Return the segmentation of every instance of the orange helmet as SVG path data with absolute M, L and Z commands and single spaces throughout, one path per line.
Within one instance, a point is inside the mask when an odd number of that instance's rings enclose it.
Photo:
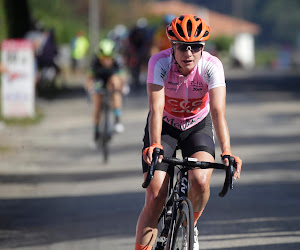
M 210 35 L 210 29 L 207 25 L 204 19 L 203 19 L 191 14 L 186 14 L 188 15 L 181 15 L 180 17 L 174 18 L 170 24 L 166 27 L 166 33 L 168 37 L 171 42 L 177 42 L 175 41 L 188 43 L 203 42 L 209 39 Z

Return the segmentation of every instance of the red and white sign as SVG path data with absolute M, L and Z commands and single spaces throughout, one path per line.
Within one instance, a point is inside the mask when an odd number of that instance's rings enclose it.
M 33 45 L 32 45 L 31 41 L 23 39 L 9 39 L 3 41 L 1 45 L 1 63 L 7 68 L 8 72 L 1 75 L 2 85 L 2 115 L 7 118 L 17 117 L 15 118 L 32 117 L 35 115 L 35 90 L 34 81 L 35 77 Z

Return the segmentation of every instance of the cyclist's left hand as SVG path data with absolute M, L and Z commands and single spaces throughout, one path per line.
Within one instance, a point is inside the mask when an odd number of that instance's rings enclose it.
M 143 155 L 143 160 L 149 165 L 151 165 L 152 161 L 152 156 L 154 148 L 158 148 L 163 149 L 162 145 L 158 143 L 155 143 L 153 144 L 149 147 L 145 148 L 142 155 Z M 161 154 L 158 161 L 161 162 L 162 158 Z
M 223 156 L 228 155 L 232 156 L 232 158 L 233 156 L 236 164 L 236 171 L 234 173 L 234 180 L 239 179 L 240 177 L 241 170 L 242 166 L 242 161 L 238 156 L 234 156 L 231 152 L 227 151 L 224 151 L 221 156 L 223 161 L 224 161 L 224 163 L 227 167 L 229 164 L 229 160 L 226 158 L 223 159 Z

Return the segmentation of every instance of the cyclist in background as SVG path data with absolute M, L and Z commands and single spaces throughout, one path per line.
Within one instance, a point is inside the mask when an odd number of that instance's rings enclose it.
M 159 52 L 159 51 L 167 49 L 171 47 L 171 43 L 166 35 L 165 27 L 176 17 L 172 14 L 168 14 L 163 17 L 163 18 L 161 26 L 157 29 L 153 36 L 151 52 L 151 56 L 152 55 Z
M 100 135 L 99 126 L 101 118 L 101 113 L 103 97 L 103 90 L 106 89 L 111 92 L 111 102 L 114 113 L 115 121 L 114 129 L 118 133 L 124 132 L 124 127 L 121 122 L 122 104 L 122 94 L 123 86 L 125 81 L 121 65 L 119 63 L 115 58 L 116 54 L 115 48 L 115 44 L 112 40 L 108 39 L 102 39 L 99 43 L 94 56 L 92 60 L 91 65 L 86 84 L 86 89 L 90 94 L 92 98 L 93 108 L 93 133 L 94 145 L 97 146 Z
M 126 58 L 126 63 L 128 66 L 130 73 L 133 90 L 139 90 L 142 85 L 141 78 L 150 56 L 151 37 L 152 33 L 148 26 L 148 22 L 146 18 L 139 18 L 136 23 L 136 24 L 130 31 L 128 35 L 127 47 Z M 150 37 L 147 39 L 145 39 L 145 36 Z
M 149 61 L 148 68 L 147 87 L 149 103 L 149 113 L 145 129 L 142 165 L 145 179 L 152 157 L 153 149 L 157 147 L 163 149 L 165 157 L 172 157 L 178 145 L 181 150 L 183 157 L 191 157 L 196 158 L 200 161 L 214 162 L 215 152 L 214 128 L 219 142 L 222 155 L 231 155 L 230 136 L 225 116 L 226 96 L 226 87 L 223 67 L 221 61 L 204 50 L 205 42 L 210 38 L 210 29 L 202 18 L 190 14 L 174 18 L 166 28 L 166 33 L 172 45 L 170 49 L 164 50 L 152 56 Z M 157 236 L 157 223 L 167 195 L 168 185 L 168 165 L 159 161 L 153 179 L 146 190 L 145 203 L 138 220 L 136 234 L 135 250 L 151 250 Z M 189 171 L 189 182 L 190 188 L 188 196 L 193 205 L 194 215 L 194 249 L 199 249 L 198 238 L 197 221 L 201 215 L 208 201 L 210 194 L 210 181 L 213 169 L 196 169 Z M 234 174 L 234 179 L 239 178 L 242 164 L 240 157 L 234 156 L 237 165 L 237 169 Z M 228 165 L 228 159 L 224 159 L 224 164 Z

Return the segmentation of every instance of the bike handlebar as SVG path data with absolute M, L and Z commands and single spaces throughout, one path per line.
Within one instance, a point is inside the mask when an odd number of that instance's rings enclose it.
M 219 194 L 220 197 L 224 197 L 227 194 L 229 187 L 232 191 L 233 187 L 233 167 L 235 167 L 235 164 L 234 157 L 233 157 L 229 155 L 224 156 L 224 157 L 229 159 L 229 166 L 225 166 L 224 164 L 207 162 L 197 161 L 193 158 L 177 159 L 179 158 L 171 157 L 163 157 L 162 162 L 164 162 L 176 166 L 174 165 L 179 165 L 187 167 L 191 169 L 196 168 L 206 169 L 210 168 L 217 169 L 222 169 L 226 171 L 226 174 L 224 184 L 222 189 L 220 193 Z M 151 166 L 148 168 L 148 172 L 145 180 L 143 184 L 142 185 L 143 188 L 147 188 L 153 178 L 156 166 L 160 155 L 163 155 L 163 150 L 159 149 L 160 148 L 155 148 L 153 152 L 153 158 Z

